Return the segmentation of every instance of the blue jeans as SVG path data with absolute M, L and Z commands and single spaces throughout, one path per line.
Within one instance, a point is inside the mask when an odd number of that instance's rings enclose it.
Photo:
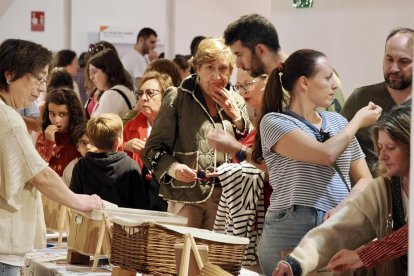
M 10 265 L 3 263 L 0 262 L 0 276 L 19 276 L 21 268 L 19 267 Z
M 290 208 L 276 211 L 267 211 L 265 221 L 263 232 L 259 246 L 259 258 L 261 269 L 265 275 L 271 275 L 276 265 L 281 259 L 281 254 L 283 251 L 288 252 L 295 248 L 303 237 L 307 232 L 323 222 L 324 212 L 311 207 L 295 205 Z

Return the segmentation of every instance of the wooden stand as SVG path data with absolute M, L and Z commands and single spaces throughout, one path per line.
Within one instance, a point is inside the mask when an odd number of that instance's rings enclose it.
M 92 271 L 96 271 L 99 259 L 102 255 L 109 258 L 110 252 L 110 244 L 112 239 L 111 228 L 111 224 L 105 211 L 94 211 L 89 214 L 74 211 L 70 226 L 70 234 L 68 240 L 68 252 L 67 257 L 68 263 L 74 264 L 75 263 L 89 263 L 90 256 L 93 256 L 93 262 Z
M 193 237 L 191 234 L 188 233 L 184 235 L 184 245 L 182 253 L 180 267 L 178 276 L 195 276 L 199 275 L 214 276 L 230 276 L 233 275 L 225 271 L 218 266 L 208 262 L 204 263 L 199 253 L 197 246 Z M 195 258 L 196 266 L 190 264 L 191 256 L 191 252 L 193 252 Z M 190 270 L 190 268 L 191 267 L 194 269 Z
M 123 269 L 119 267 L 113 267 L 112 271 L 111 276 L 135 276 L 136 274 L 136 272 L 135 271 L 131 271 L 124 269 Z
M 63 233 L 68 233 L 69 227 L 69 221 L 70 217 L 69 210 L 64 206 L 56 202 L 45 197 L 42 197 L 43 207 L 46 225 L 47 229 L 50 230 L 57 231 L 59 235 L 58 238 L 57 248 L 59 249 L 61 247 L 63 238 Z

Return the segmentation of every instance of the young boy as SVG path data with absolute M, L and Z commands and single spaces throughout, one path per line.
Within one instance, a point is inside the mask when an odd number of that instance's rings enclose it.
M 79 152 L 82 156 L 83 157 L 85 156 L 87 152 L 91 151 L 95 151 L 97 149 L 92 145 L 91 145 L 88 137 L 86 133 L 86 124 L 80 124 L 75 127 L 72 133 L 73 139 L 76 144 L 76 147 Z M 67 165 L 63 172 L 62 178 L 66 185 L 70 186 L 72 176 L 74 167 L 77 162 L 80 158 L 75 158 Z
M 124 152 L 117 152 L 117 148 L 122 144 L 122 140 L 123 124 L 121 118 L 115 114 L 105 113 L 90 119 L 87 125 L 87 134 L 92 145 L 96 147 L 96 152 L 89 152 L 77 162 L 74 168 L 71 182 L 70 189 L 76 193 L 89 194 L 97 194 L 103 199 L 118 205 L 120 207 L 143 209 L 147 209 L 148 204 L 140 170 L 138 164 Z

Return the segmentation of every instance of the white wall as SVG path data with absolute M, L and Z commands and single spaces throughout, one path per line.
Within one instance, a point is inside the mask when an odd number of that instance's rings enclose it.
M 386 37 L 391 30 L 402 26 L 414 28 L 414 0 L 363 0 L 315 0 L 313 8 L 307 9 L 292 9 L 292 1 L 272 0 L 272 11 L 271 18 L 280 36 L 281 47 L 289 53 L 301 48 L 313 48 L 321 51 L 329 56 L 340 75 L 345 93 L 349 94 L 358 87 L 383 81 L 382 64 L 384 45 Z
M 88 38 L 97 38 L 97 34 L 100 26 L 127 27 L 131 27 L 136 28 L 137 32 L 144 27 L 151 27 L 157 32 L 159 39 L 164 40 L 166 31 L 165 18 L 165 0 L 149 0 L 151 1 L 138 0 L 72 0 L 72 27 L 71 44 L 73 49 L 78 53 L 86 50 L 90 42 Z
M 182 54 L 190 54 L 190 44 L 192 39 L 196 36 L 200 35 L 217 37 L 221 37 L 227 25 L 238 18 L 242 15 L 252 13 L 259 13 L 269 18 L 271 14 L 271 0 L 206 0 L 176 0 L 175 12 L 176 16 L 175 31 L 176 29 L 175 48 L 175 52 Z
M 331 59 L 341 77 L 346 96 L 357 87 L 382 81 L 382 58 L 385 38 L 390 30 L 403 26 L 414 27 L 414 1 L 410 0 L 345 0 L 315 0 L 313 9 L 292 9 L 292 0 L 150 0 L 32 0 L 1 0 L 0 11 L 0 41 L 11 37 L 28 39 L 42 44 L 55 51 L 69 47 L 79 53 L 86 50 L 89 43 L 98 38 L 99 26 L 104 25 L 119 27 L 131 27 L 138 30 L 144 27 L 151 27 L 156 30 L 165 47 L 167 57 L 172 57 L 175 53 L 188 54 L 190 43 L 193 37 L 198 35 L 211 36 L 221 36 L 227 25 L 242 15 L 257 12 L 271 19 L 278 31 L 282 48 L 289 53 L 301 48 L 314 48 L 326 53 Z M 45 11 L 46 23 L 45 32 L 30 32 L 30 11 Z M 124 49 L 131 48 L 127 44 Z
M 8 1 L 2 2 L 0 15 L 0 41 L 10 38 L 17 38 L 31 40 L 41 44 L 54 51 L 69 47 L 66 32 L 67 30 L 64 24 L 65 16 L 65 6 L 66 0 L 35 0 L 18 0 Z M 30 21 L 31 17 L 31 11 L 45 11 L 45 32 L 31 32 L 31 25 Z M 4 3 L 10 4 L 5 6 Z

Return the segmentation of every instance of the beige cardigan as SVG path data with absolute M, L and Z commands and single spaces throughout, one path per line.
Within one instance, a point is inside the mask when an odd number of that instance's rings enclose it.
M 381 239 L 392 231 L 391 225 L 392 217 L 392 209 L 390 183 L 389 179 L 379 177 L 372 181 L 354 200 L 349 202 L 336 214 L 321 225 L 308 232 L 299 244 L 290 255 L 300 262 L 302 269 L 302 275 L 308 275 L 309 273 L 326 265 L 330 258 L 341 249 L 348 249 L 353 250 L 371 241 L 375 238 Z M 398 266 L 398 260 L 376 268 L 377 275 L 403 275 Z

